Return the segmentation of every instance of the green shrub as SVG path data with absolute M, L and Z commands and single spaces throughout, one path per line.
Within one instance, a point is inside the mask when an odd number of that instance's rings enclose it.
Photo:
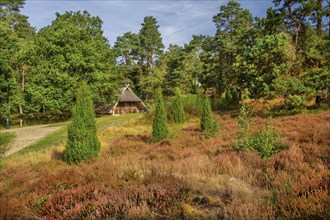
M 306 107 L 307 99 L 307 97 L 302 95 L 288 95 L 287 100 L 285 102 L 285 106 L 287 106 L 288 110 L 298 109 L 302 109 L 302 108 Z
M 240 99 L 237 91 L 234 87 L 234 89 L 227 88 L 224 94 L 224 96 L 219 95 L 215 95 L 210 99 L 211 103 L 212 110 L 214 111 L 229 110 L 233 110 L 238 108 Z
M 72 121 L 68 128 L 68 138 L 65 151 L 64 152 L 64 159 L 67 163 L 72 164 L 76 164 L 83 160 L 87 160 L 94 156 L 98 156 L 97 155 L 100 149 L 100 143 L 97 137 L 96 133 L 95 116 L 90 89 L 87 83 L 83 82 L 83 83 L 77 92 L 76 103 L 72 111 Z
M 273 126 L 269 124 L 267 124 L 265 130 L 263 130 L 259 129 L 259 130 L 254 136 L 252 140 L 252 147 L 263 159 L 271 157 L 274 154 L 278 153 L 283 147 L 283 141 L 282 136 L 278 134 Z
M 213 95 L 210 99 L 211 107 L 213 111 L 217 111 L 224 110 L 225 108 L 225 104 L 224 97 L 214 95 L 214 97 Z
M 176 96 L 172 103 L 172 108 L 170 114 L 170 120 L 175 123 L 180 124 L 180 123 L 184 123 L 186 119 L 185 118 L 185 114 L 183 105 L 180 92 L 178 89 L 176 92 Z
M 192 115 L 199 116 L 200 118 L 202 111 L 202 94 L 200 93 L 196 94 L 198 95 L 189 94 L 183 99 L 184 107 L 185 112 Z
M 252 124 L 251 113 L 249 107 L 245 105 L 241 106 L 240 115 L 238 121 L 241 132 L 240 136 L 235 146 L 236 150 L 241 151 L 241 150 L 254 151 L 264 159 L 271 157 L 274 154 L 278 152 L 283 149 L 283 141 L 282 136 L 278 134 L 273 126 L 267 123 L 265 130 L 259 129 L 257 133 L 252 134 L 251 129 Z
M 237 91 L 234 87 L 234 89 L 227 88 L 225 94 L 225 96 L 223 102 L 223 108 L 228 109 L 233 109 L 237 107 L 239 103 L 240 99 Z
M 159 141 L 167 137 L 168 133 L 168 129 L 167 125 L 166 116 L 163 98 L 161 89 L 158 89 L 156 93 L 156 97 L 155 114 L 153 121 L 152 134 L 152 140 L 155 141 Z
M 282 77 L 284 78 L 279 78 L 275 79 L 272 85 L 274 88 L 274 96 L 279 96 L 284 98 L 285 99 L 283 109 L 286 110 L 300 110 L 306 107 L 306 104 L 308 100 L 312 97 L 313 90 L 309 87 L 305 86 L 302 80 L 295 77 Z
M 208 138 L 214 136 L 219 130 L 219 126 L 217 122 L 213 119 L 212 114 L 211 106 L 209 101 L 207 97 L 205 95 L 202 102 L 202 109 L 201 126 L 201 130 L 204 136 Z

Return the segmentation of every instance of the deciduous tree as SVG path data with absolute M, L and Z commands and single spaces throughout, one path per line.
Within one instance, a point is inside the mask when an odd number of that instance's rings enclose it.
M 100 102 L 111 102 L 114 98 L 116 91 L 117 76 L 114 71 L 114 57 L 107 40 L 103 35 L 101 19 L 93 16 L 86 11 L 79 12 L 66 12 L 63 14 L 56 13 L 56 18 L 50 25 L 40 30 L 37 36 L 35 49 L 31 52 L 32 63 L 35 67 L 31 75 L 29 84 L 27 87 L 31 101 L 37 110 L 43 105 L 47 109 L 59 112 L 70 108 L 73 100 L 78 83 L 84 80 L 90 85 L 93 92 L 95 101 Z

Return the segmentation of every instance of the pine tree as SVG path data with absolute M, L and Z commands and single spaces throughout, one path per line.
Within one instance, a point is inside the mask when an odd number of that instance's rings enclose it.
M 172 109 L 170 115 L 170 117 L 171 121 L 178 124 L 186 122 L 185 121 L 185 115 L 184 108 L 181 97 L 180 91 L 178 88 L 176 91 L 176 96 L 172 103 Z
M 204 96 L 202 106 L 201 128 L 201 130 L 205 137 L 211 137 L 215 135 L 215 133 L 219 130 L 219 126 L 215 120 L 213 119 L 212 114 L 211 106 L 209 100 L 206 96 Z
M 67 163 L 72 164 L 76 164 L 83 160 L 87 160 L 97 155 L 100 149 L 100 143 L 97 137 L 96 131 L 95 118 L 94 120 L 95 115 L 93 107 L 92 98 L 91 92 L 89 87 L 86 82 L 83 82 L 81 86 L 77 92 L 76 103 L 72 111 L 72 121 L 68 128 L 68 139 L 65 151 L 64 152 L 64 159 Z
M 168 133 L 168 129 L 167 126 L 165 109 L 163 100 L 162 93 L 161 89 L 158 89 L 156 93 L 156 97 L 155 116 L 153 121 L 153 125 L 152 136 L 153 141 L 159 141 L 167 137 Z

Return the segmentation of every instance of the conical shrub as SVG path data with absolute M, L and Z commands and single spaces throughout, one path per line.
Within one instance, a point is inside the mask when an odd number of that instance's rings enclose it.
M 89 87 L 86 82 L 83 82 L 77 92 L 76 102 L 72 110 L 72 119 L 71 123 L 68 127 L 68 137 L 66 147 L 64 153 L 64 159 L 67 163 L 72 164 L 76 164 L 83 160 L 87 160 L 95 156 L 99 153 L 100 149 L 100 143 L 97 137 L 97 133 L 95 122 L 95 115 L 93 105 L 91 92 Z
M 186 119 L 185 117 L 185 113 L 183 103 L 181 97 L 180 91 L 177 88 L 176 92 L 176 96 L 172 103 L 172 108 L 170 114 L 170 118 L 171 122 L 173 122 L 179 124 L 184 123 Z
M 158 89 L 156 93 L 156 97 L 155 114 L 153 122 L 152 136 L 152 140 L 155 141 L 159 141 L 167 137 L 168 133 L 168 129 L 167 125 L 166 116 L 163 98 L 161 89 Z
M 219 126 L 217 122 L 213 119 L 211 107 L 209 100 L 206 96 L 204 96 L 202 102 L 202 109 L 201 126 L 201 130 L 204 136 L 208 138 L 214 136 L 219 129 Z

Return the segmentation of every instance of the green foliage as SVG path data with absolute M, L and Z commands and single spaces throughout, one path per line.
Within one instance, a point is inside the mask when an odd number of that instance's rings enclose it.
M 240 110 L 240 114 L 238 118 L 238 122 L 240 127 L 240 131 L 241 133 L 238 141 L 235 147 L 238 150 L 248 150 L 253 151 L 252 145 L 251 130 L 252 123 L 251 114 L 250 108 L 247 105 L 243 104 Z
M 286 75 L 292 70 L 292 62 L 295 58 L 290 40 L 290 36 L 285 33 L 265 36 L 261 38 L 257 38 L 251 49 L 236 57 L 232 67 L 234 69 L 237 79 L 238 86 L 242 89 L 248 89 L 252 98 L 266 97 L 273 91 L 272 84 L 273 80 L 282 75 Z
M 139 33 L 140 42 L 141 50 L 143 51 L 140 51 L 141 55 L 144 60 L 146 64 L 145 69 L 150 70 L 146 72 L 149 74 L 154 63 L 154 56 L 158 56 L 162 53 L 162 49 L 164 48 L 162 41 L 161 35 L 158 29 L 159 27 L 157 20 L 154 17 L 150 16 L 146 16 L 143 23 L 141 24 L 142 26 Z
M 185 115 L 184 108 L 180 92 L 181 91 L 177 89 L 176 94 L 176 96 L 172 103 L 172 106 L 170 114 L 170 120 L 175 123 L 180 124 L 180 123 L 184 123 L 186 119 L 185 120 Z
M 306 107 L 307 100 L 306 96 L 292 95 L 288 95 L 287 99 L 284 104 L 288 109 L 289 110 L 297 109 L 301 109 L 305 107 Z
M 206 138 L 213 137 L 219 130 L 219 125 L 216 120 L 213 119 L 211 107 L 208 97 L 204 96 L 202 104 L 202 115 L 200 124 L 202 133 Z
M 234 89 L 227 88 L 225 94 L 225 96 L 223 102 L 224 102 L 223 105 L 225 109 L 229 109 L 236 108 L 238 106 L 239 102 L 239 96 L 235 87 Z
M 323 100 L 326 102 L 330 103 L 329 89 L 330 81 L 330 69 L 329 67 L 326 67 L 322 68 L 317 68 L 309 70 L 306 74 L 302 76 L 302 80 L 306 86 L 307 87 L 309 88 L 309 92 L 310 94 L 312 90 L 315 95 L 328 100 Z
M 267 123 L 265 130 L 259 129 L 257 133 L 252 134 L 251 129 L 252 124 L 251 113 L 249 107 L 243 104 L 240 111 L 240 115 L 238 119 L 238 124 L 239 122 L 241 132 L 240 136 L 234 148 L 239 151 L 246 150 L 251 151 L 255 151 L 261 158 L 266 159 L 270 157 L 278 152 L 283 149 L 283 141 L 282 136 L 278 134 L 273 126 Z
M 0 119 L 15 112 L 34 114 L 44 110 L 56 114 L 71 110 L 79 80 L 86 80 L 94 94 L 94 101 L 101 103 L 110 103 L 115 100 L 118 85 L 124 81 L 131 84 L 140 96 L 145 99 L 152 99 L 157 88 L 162 86 L 164 95 L 174 95 L 176 86 L 184 93 L 195 93 L 199 87 L 212 93 L 213 97 L 220 97 L 225 93 L 225 98 L 214 98 L 211 105 L 215 110 L 237 108 L 236 91 L 240 94 L 240 99 L 251 98 L 272 98 L 279 90 L 274 81 L 285 78 L 299 79 L 306 88 L 298 92 L 288 92 L 285 96 L 287 108 L 297 109 L 303 108 L 310 99 L 315 97 L 323 102 L 329 101 L 329 92 L 330 40 L 327 25 L 322 23 L 329 13 L 329 7 L 324 0 L 302 1 L 273 0 L 275 7 L 267 9 L 267 17 L 254 19 L 249 10 L 242 8 L 240 4 L 232 0 L 219 8 L 219 12 L 212 18 L 216 28 L 215 36 L 194 35 L 192 40 L 183 46 L 172 45 L 163 53 L 164 46 L 156 17 L 146 16 L 138 33 L 127 32 L 117 38 L 114 48 L 110 48 L 108 41 L 103 35 L 102 22 L 99 17 L 93 16 L 86 11 L 56 13 L 56 17 L 52 23 L 36 32 L 29 24 L 27 18 L 20 11 L 24 5 L 24 0 L 0 1 L 0 98 Z M 235 88 L 225 91 L 228 86 Z
M 210 100 L 211 100 L 211 102 L 212 110 L 216 111 L 227 110 L 233 110 L 238 108 L 240 99 L 236 89 L 235 88 L 233 89 L 227 88 L 224 96 L 220 95 L 213 95 Z
M 162 83 L 163 79 L 163 75 L 156 67 L 156 60 L 162 55 L 164 47 L 156 18 L 147 15 L 141 25 L 142 26 L 138 34 L 128 32 L 123 35 L 118 37 L 114 48 L 116 60 L 118 65 L 116 69 L 122 74 L 127 82 L 132 84 L 139 95 L 147 100 L 153 98 L 155 91 Z
M 271 157 L 272 155 L 277 153 L 284 148 L 283 145 L 283 141 L 282 136 L 277 133 L 275 129 L 272 125 L 267 124 L 265 130 L 263 130 L 259 129 L 259 130 L 254 136 L 252 140 L 252 148 L 264 159 Z
M 142 70 L 139 83 L 140 91 L 147 99 L 151 98 L 155 92 L 156 88 L 162 83 L 158 80 L 161 78 L 159 74 L 155 74 L 156 72 L 155 68 L 156 60 L 162 54 L 164 46 L 162 42 L 161 35 L 159 31 L 159 26 L 156 18 L 151 16 L 144 17 L 144 22 L 140 25 L 142 26 L 139 32 L 139 37 L 140 41 L 139 48 L 138 61 L 140 69 Z M 152 90 L 149 89 L 151 85 Z M 153 77 L 157 75 L 157 78 Z
M 24 4 L 24 0 L 14 0 L 10 1 L 0 1 L 0 73 L 0 120 L 11 113 L 16 112 L 19 107 L 22 110 L 24 102 L 24 86 L 25 82 L 24 75 L 26 71 L 28 57 L 27 53 L 29 49 L 33 44 L 32 40 L 35 33 L 35 31 L 30 25 L 27 19 L 28 17 L 21 14 L 20 11 Z
M 103 35 L 101 19 L 93 16 L 86 11 L 79 12 L 66 12 L 62 14 L 56 13 L 56 17 L 52 24 L 40 30 L 37 35 L 34 46 L 30 52 L 30 61 L 33 66 L 29 79 L 26 86 L 26 100 L 29 105 L 28 107 L 30 112 L 37 112 L 44 106 L 47 111 L 54 111 L 61 112 L 65 110 L 71 109 L 75 95 L 75 92 L 82 80 L 86 81 L 95 95 L 92 97 L 98 102 L 112 102 L 115 98 L 118 79 L 114 73 L 114 57 L 107 40 Z
M 277 96 L 282 97 L 285 99 L 284 103 L 284 107 L 288 110 L 301 109 L 305 107 L 309 97 L 312 94 L 313 90 L 303 84 L 303 82 L 299 79 L 295 77 L 281 77 L 283 78 L 278 78 L 274 80 L 273 84 L 272 84 L 274 88 L 274 95 Z
M 232 90 L 232 98 L 230 102 L 232 105 L 238 105 L 240 101 L 239 95 L 236 88 L 235 88 L 233 89 Z
M 18 48 L 17 39 L 14 32 L 10 29 L 10 25 L 0 20 L 0 68 L 1 72 L 0 77 L 0 119 L 4 118 L 10 114 L 13 100 L 13 98 L 15 95 L 17 85 L 15 79 L 16 73 L 14 67 L 10 63 L 17 59 L 17 55 Z
M 157 142 L 167 137 L 168 135 L 168 129 L 167 125 L 166 116 L 163 98 L 161 89 L 158 89 L 156 93 L 157 94 L 156 98 L 155 115 L 153 120 L 152 135 L 152 140 Z
M 213 111 L 220 111 L 226 109 L 227 109 L 225 104 L 225 100 L 224 97 L 222 97 L 218 95 L 213 95 L 210 99 L 211 107 Z
M 202 113 L 202 105 L 203 95 L 201 91 L 199 91 L 197 95 L 193 94 L 187 94 L 187 96 L 183 99 L 184 107 L 184 111 L 189 114 L 193 115 L 198 116 L 200 117 Z
M 201 54 L 201 60 L 203 61 L 201 75 L 198 80 L 202 83 L 203 88 L 215 88 L 218 95 L 223 93 L 228 84 L 237 85 L 239 89 L 244 86 L 237 82 L 242 78 L 234 76 L 238 73 L 232 68 L 236 58 L 240 56 L 243 53 L 251 48 L 251 33 L 253 18 L 251 14 L 248 10 L 242 8 L 240 4 L 234 1 L 229 1 L 227 4 L 220 7 L 220 12 L 212 18 L 217 28 L 216 33 L 214 37 L 207 37 L 203 39 L 202 46 L 203 50 Z
M 225 94 L 225 98 L 224 102 L 225 100 L 225 105 L 228 106 L 230 106 L 232 101 L 232 97 L 231 90 L 230 88 L 227 88 Z
M 160 59 L 158 62 L 158 66 L 164 65 L 163 69 L 164 75 L 164 79 L 162 85 L 163 90 L 165 95 L 175 95 L 175 88 L 178 88 L 185 93 L 191 92 L 196 89 L 194 86 L 196 87 L 196 75 L 197 75 L 196 71 L 198 71 L 199 59 L 198 55 L 194 52 L 195 48 L 183 48 L 179 46 L 175 45 L 170 45 L 168 49 Z
M 97 156 L 100 149 L 100 143 L 97 137 L 96 130 L 94 111 L 91 92 L 88 85 L 84 81 L 77 92 L 76 103 L 72 111 L 72 121 L 68 128 L 68 138 L 66 148 L 64 152 L 64 159 L 67 163 L 72 164 L 76 164 L 83 160 L 87 160 L 92 157 Z

